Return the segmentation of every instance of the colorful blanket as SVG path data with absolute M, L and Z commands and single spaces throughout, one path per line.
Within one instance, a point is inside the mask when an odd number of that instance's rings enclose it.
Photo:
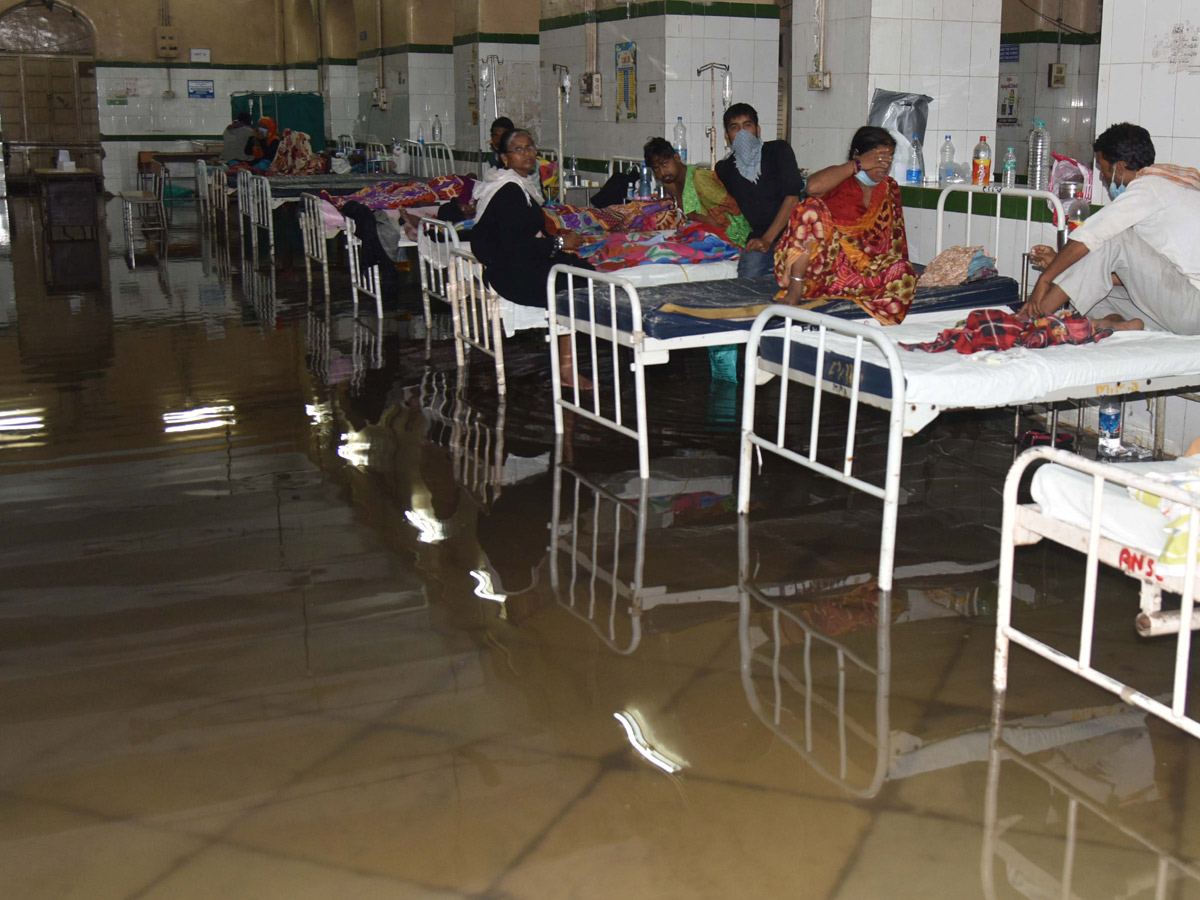
M 973 310 L 959 328 L 944 329 L 932 342 L 899 345 L 906 350 L 922 350 L 932 353 L 953 349 L 962 354 L 969 354 L 986 350 L 1001 351 L 1014 347 L 1039 348 L 1062 344 L 1082 344 L 1098 342 L 1114 333 L 1111 328 L 1097 328 L 1087 317 L 1071 312 L 1032 319 L 1024 319 L 1003 311 L 994 309 Z
M 381 182 L 370 185 L 355 193 L 343 196 L 332 196 L 326 191 L 320 191 L 320 197 L 340 209 L 349 201 L 356 201 L 371 209 L 392 209 L 404 207 L 425 206 L 437 205 L 438 197 L 429 186 L 421 182 L 405 181 L 407 182 Z
M 325 159 L 313 152 L 309 135 L 303 132 L 285 129 L 278 149 L 266 172 L 268 176 L 289 176 L 321 174 L 326 171 Z
M 740 248 L 723 240 L 701 225 L 695 224 L 680 230 L 673 235 L 657 233 L 617 233 L 585 245 L 578 251 L 579 255 L 590 262 L 600 271 L 611 271 L 647 264 L 692 264 L 725 260 L 737 256 Z
M 684 223 L 683 214 L 670 199 L 638 200 L 623 204 L 604 208 L 580 207 L 549 203 L 544 208 L 548 234 L 574 232 L 586 235 L 598 235 L 625 232 L 637 232 L 680 228 Z

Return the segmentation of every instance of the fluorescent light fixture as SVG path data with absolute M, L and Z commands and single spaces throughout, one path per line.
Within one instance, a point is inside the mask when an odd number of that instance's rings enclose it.
M 185 410 L 163 413 L 164 433 L 180 433 L 215 429 L 234 424 L 235 420 L 230 414 L 234 412 L 234 406 L 229 404 L 220 404 Z
M 508 595 L 495 593 L 490 573 L 482 570 L 472 570 L 468 573 L 477 580 L 477 586 L 474 590 L 475 595 L 483 599 L 493 600 L 503 604 L 506 600 Z
M 683 768 L 682 764 L 672 759 L 650 746 L 645 738 L 641 727 L 636 718 L 631 713 L 624 711 L 614 712 L 614 717 L 621 723 L 625 730 L 631 746 L 644 758 L 649 762 L 669 774 L 674 774 Z
M 408 510 L 405 514 L 406 518 L 418 531 L 418 540 L 423 543 L 435 543 L 443 541 L 446 537 L 443 523 L 423 510 Z

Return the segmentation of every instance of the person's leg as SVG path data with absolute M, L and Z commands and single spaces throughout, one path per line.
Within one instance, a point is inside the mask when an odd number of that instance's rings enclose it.
M 774 268 L 774 251 L 749 251 L 743 250 L 739 257 L 737 272 L 737 278 L 749 278 L 765 276 L 772 273 Z
M 563 387 L 573 388 L 577 382 L 581 391 L 592 391 L 594 386 L 591 380 L 576 373 L 574 365 L 573 342 L 570 334 L 563 334 L 559 336 L 558 345 L 561 381 Z

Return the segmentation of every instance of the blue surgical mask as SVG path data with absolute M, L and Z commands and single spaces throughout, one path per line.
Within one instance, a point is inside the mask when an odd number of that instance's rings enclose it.
M 865 186 L 872 187 L 877 186 L 880 182 L 873 180 L 863 169 L 855 173 L 855 176 L 858 181 Z
M 1108 187 L 1108 192 L 1110 199 L 1114 200 L 1126 190 L 1127 185 L 1118 185 L 1115 181 L 1111 181 Z

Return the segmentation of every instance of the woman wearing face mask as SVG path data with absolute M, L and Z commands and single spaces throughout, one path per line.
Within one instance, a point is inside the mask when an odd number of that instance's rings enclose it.
M 247 142 L 245 150 L 246 154 L 252 158 L 251 165 L 264 171 L 270 166 L 280 145 L 281 139 L 274 119 L 265 116 L 259 119 L 254 133 Z
M 897 324 L 904 319 L 915 295 L 916 277 L 908 256 L 899 186 L 889 175 L 896 143 L 887 130 L 865 125 L 853 135 L 848 162 L 825 168 L 808 178 L 808 198 L 795 208 L 775 251 L 775 272 L 782 302 L 795 304 L 805 299 L 848 297 L 883 324 Z

